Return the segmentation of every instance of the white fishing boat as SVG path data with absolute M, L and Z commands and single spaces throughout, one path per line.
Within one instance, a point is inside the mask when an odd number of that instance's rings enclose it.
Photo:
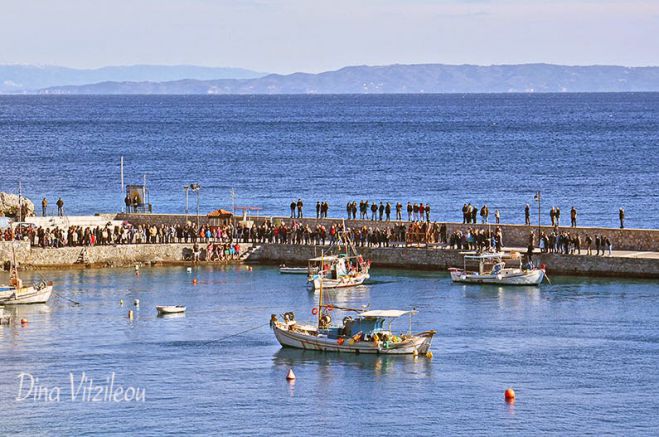
M 522 259 L 519 253 L 515 252 L 508 254 L 503 252 L 491 253 L 481 253 L 467 252 L 463 253 L 464 259 L 463 268 L 449 268 L 452 281 L 457 283 L 474 284 L 517 285 L 522 286 L 535 285 L 539 285 L 545 277 L 545 270 L 544 266 L 536 267 L 530 262 L 525 264 L 522 263 Z M 473 268 L 470 270 L 467 266 L 468 263 L 477 264 L 477 270 Z
M 361 285 L 370 278 L 370 261 L 366 260 L 358 253 L 345 229 L 345 222 L 343 225 L 343 231 L 337 233 L 335 242 L 324 252 L 322 256 L 313 258 L 308 261 L 308 283 L 314 290 L 318 290 L 321 286 L 327 289 L 342 288 L 352 287 Z
M 296 274 L 307 275 L 309 271 L 308 268 L 304 267 L 289 267 L 284 264 L 283 264 L 278 267 L 281 274 Z
M 185 312 L 186 311 L 186 307 L 182 305 L 177 305 L 173 306 L 156 306 L 156 308 L 158 312 L 158 314 L 162 315 L 173 314 L 180 314 Z
M 371 310 L 340 307 L 325 303 L 323 299 L 324 284 L 320 281 L 318 305 L 312 309 L 312 314 L 318 318 L 316 323 L 302 324 L 297 322 L 293 312 L 284 313 L 280 321 L 275 313 L 271 317 L 270 325 L 279 343 L 284 347 L 319 351 L 374 354 L 428 354 L 435 331 L 431 330 L 412 334 L 412 316 L 416 314 L 416 310 Z M 405 315 L 409 316 L 408 332 L 395 334 L 391 326 L 394 321 Z M 332 324 L 332 315 L 336 315 L 340 312 L 347 313 L 342 319 L 341 324 Z
M 332 256 L 313 258 L 308 261 L 310 265 L 309 270 L 318 272 L 308 277 L 308 281 L 314 290 L 318 290 L 321 286 L 327 289 L 344 288 L 362 285 L 370 276 L 369 271 L 370 265 L 360 256 L 339 255 L 337 256 Z
M 271 325 L 277 340 L 283 347 L 330 352 L 360 353 L 369 354 L 425 354 L 429 351 L 433 337 L 437 331 L 432 330 L 413 334 L 410 330 L 406 333 L 394 334 L 391 329 L 392 321 L 404 315 L 414 315 L 415 311 L 391 310 L 372 310 L 357 313 L 355 317 L 345 316 L 341 325 L 337 326 L 330 326 L 331 319 L 324 311 L 318 326 L 298 324 L 291 313 L 285 313 L 283 321 L 279 321 L 275 315 L 272 316 Z
M 18 273 L 18 266 L 15 259 L 15 254 L 12 246 L 12 255 L 9 284 L 0 285 L 0 305 L 38 304 L 47 302 L 51 295 L 53 290 L 53 283 L 43 280 L 29 286 L 24 286 L 23 282 Z

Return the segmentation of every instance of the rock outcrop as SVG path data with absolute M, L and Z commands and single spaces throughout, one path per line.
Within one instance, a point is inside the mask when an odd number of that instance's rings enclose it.
M 19 211 L 19 196 L 15 194 L 0 192 L 0 216 L 10 217 L 14 218 L 18 216 Z M 35 216 L 35 208 L 33 202 L 23 196 L 22 196 L 20 200 L 23 210 L 22 216 Z

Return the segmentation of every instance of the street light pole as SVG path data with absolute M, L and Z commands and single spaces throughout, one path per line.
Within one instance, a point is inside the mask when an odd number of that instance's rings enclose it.
M 541 193 L 539 190 L 535 195 L 535 199 L 538 203 L 538 241 L 539 241 L 541 234 Z
M 196 193 L 197 199 L 197 228 L 199 228 L 200 214 L 200 199 L 199 194 L 201 186 L 197 183 L 192 183 L 194 184 L 190 184 L 190 189 L 194 192 Z
M 190 186 L 188 185 L 184 185 L 185 197 L 185 212 L 186 218 L 187 220 L 188 210 L 188 192 L 190 188 Z

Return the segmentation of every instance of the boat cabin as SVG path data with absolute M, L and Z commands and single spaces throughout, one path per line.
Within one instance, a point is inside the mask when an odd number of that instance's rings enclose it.
M 479 275 L 492 274 L 496 274 L 507 267 L 507 262 L 519 268 L 521 265 L 521 259 L 518 253 L 507 254 L 503 252 L 491 253 L 485 253 L 477 254 L 473 252 L 464 252 L 464 271 L 478 273 Z

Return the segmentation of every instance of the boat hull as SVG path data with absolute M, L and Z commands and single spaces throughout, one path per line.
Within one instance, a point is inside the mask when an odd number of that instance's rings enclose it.
M 340 344 L 335 339 L 287 330 L 280 325 L 274 325 L 273 330 L 278 341 L 283 347 L 329 352 L 368 354 L 405 355 L 416 354 L 424 354 L 429 351 L 434 333 L 434 331 L 428 331 L 423 333 L 417 334 L 411 338 L 387 347 L 381 345 L 377 345 L 373 342 L 360 341 L 350 344 L 347 340 Z
M 308 274 L 308 270 L 307 268 L 303 268 L 297 267 L 299 268 L 293 267 L 280 267 L 279 270 L 281 274 L 293 274 L 306 275 Z
M 354 276 L 345 276 L 338 279 L 332 279 L 316 277 L 309 282 L 314 290 L 317 290 L 321 288 L 321 284 L 323 289 L 333 289 L 353 287 L 361 285 L 368 279 L 371 277 L 368 273 L 365 274 L 358 274 Z
M 156 308 L 159 314 L 180 314 L 185 312 L 186 311 L 186 307 L 173 306 L 156 306 Z
M 0 291 L 0 305 L 38 304 L 46 303 L 49 299 L 53 290 L 53 285 L 47 285 L 43 288 L 27 287 L 23 287 L 19 289 L 6 290 Z
M 477 273 L 466 273 L 460 269 L 450 269 L 451 278 L 453 282 L 468 284 L 480 284 L 503 285 L 521 286 L 538 285 L 544 280 L 545 272 L 541 269 L 537 269 L 526 271 L 521 270 L 508 272 L 505 271 L 501 274 L 485 274 L 481 275 Z

